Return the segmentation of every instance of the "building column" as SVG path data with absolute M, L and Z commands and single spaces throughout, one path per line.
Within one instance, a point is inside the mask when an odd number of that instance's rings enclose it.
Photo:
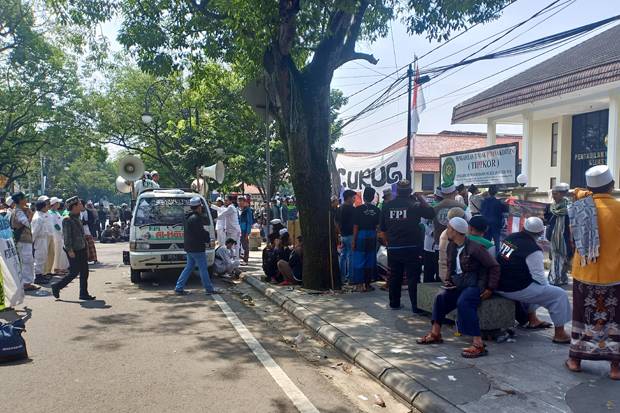
M 570 186 L 571 180 L 572 140 L 572 115 L 562 115 L 559 120 L 558 143 L 558 165 L 560 169 L 559 178 L 559 182 L 567 182 Z
M 487 140 L 486 142 L 487 146 L 495 145 L 496 143 L 496 121 L 492 119 L 488 119 L 487 122 Z
M 533 116 L 531 112 L 527 112 L 522 114 L 523 120 L 522 152 L 522 165 L 521 172 L 525 174 L 528 178 L 528 182 L 527 186 L 529 187 L 533 186 L 532 183 L 532 167 L 531 163 L 532 159 L 532 144 L 534 124 L 533 120 Z
M 616 183 L 616 189 L 620 181 L 620 91 L 615 91 L 610 96 L 608 133 L 607 140 L 607 164 L 611 171 Z

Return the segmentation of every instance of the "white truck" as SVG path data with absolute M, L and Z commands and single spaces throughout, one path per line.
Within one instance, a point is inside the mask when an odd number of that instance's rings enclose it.
M 184 223 L 187 215 L 190 211 L 189 200 L 199 194 L 178 189 L 150 189 L 143 192 L 138 196 L 133 212 L 130 229 L 128 262 L 131 269 L 130 274 L 132 283 L 140 283 L 142 272 L 153 272 L 158 270 L 177 269 L 183 269 L 186 263 L 186 253 L 184 249 Z M 216 236 L 211 215 L 206 201 L 201 197 L 204 204 L 204 227 L 209 232 L 211 242 L 206 247 L 208 265 L 212 266 L 214 262 L 214 252 Z

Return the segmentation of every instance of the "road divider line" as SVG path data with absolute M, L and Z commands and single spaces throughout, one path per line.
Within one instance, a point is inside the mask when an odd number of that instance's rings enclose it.
M 275 361 L 241 321 L 226 302 L 220 295 L 214 294 L 213 297 L 229 321 L 257 358 L 263 365 L 275 381 L 301 413 L 319 413 L 319 411 L 295 384 Z

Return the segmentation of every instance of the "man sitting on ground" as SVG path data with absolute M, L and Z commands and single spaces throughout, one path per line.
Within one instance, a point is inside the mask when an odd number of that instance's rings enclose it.
M 545 228 L 542 220 L 537 217 L 530 217 L 526 221 L 521 232 L 511 234 L 501 243 L 498 258 L 501 268 L 501 276 L 497 293 L 505 297 L 528 305 L 529 328 L 550 328 L 551 324 L 539 320 L 536 315 L 536 309 L 541 305 L 548 310 L 555 327 L 553 343 L 570 344 L 570 336 L 565 332 L 564 325 L 571 320 L 571 309 L 567 293 L 562 288 L 549 285 L 548 280 L 545 274 L 543 253 L 536 241 L 544 232 Z
M 241 272 L 239 268 L 240 263 L 239 259 L 235 258 L 233 249 L 237 243 L 234 239 L 230 238 L 225 241 L 225 246 L 219 246 L 215 251 L 214 271 L 216 275 L 222 276 L 225 278 L 238 277 Z
M 300 235 L 297 239 L 297 243 L 290 255 L 288 262 L 284 260 L 279 260 L 277 264 L 278 270 L 285 280 L 279 285 L 301 284 L 302 280 L 303 256 L 303 247 L 302 238 Z
M 444 290 L 437 295 L 433 307 L 431 332 L 417 341 L 418 344 L 438 344 L 443 342 L 441 335 L 441 326 L 447 314 L 456 308 L 458 312 L 458 330 L 461 334 L 473 337 L 473 344 L 462 351 L 462 356 L 466 358 L 475 358 L 487 355 L 487 351 L 482 341 L 477 310 L 481 301 L 490 298 L 493 290 L 497 288 L 500 276 L 500 268 L 497 262 L 482 245 L 470 240 L 466 236 L 468 225 L 464 218 L 455 217 L 448 222 L 448 235 L 450 242 L 448 249 L 448 278 L 443 286 Z
M 120 237 L 115 236 L 114 232 L 111 226 L 110 225 L 106 225 L 105 230 L 101 232 L 100 241 L 102 243 L 115 243 L 119 241 Z
M 262 267 L 264 272 L 266 276 L 267 281 L 273 283 L 278 282 L 278 273 L 276 251 L 276 245 L 278 241 L 278 234 L 273 233 L 268 235 L 268 243 L 262 252 Z

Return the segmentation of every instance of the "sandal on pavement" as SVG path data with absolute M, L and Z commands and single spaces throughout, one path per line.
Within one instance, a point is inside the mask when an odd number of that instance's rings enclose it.
M 572 372 L 578 373 L 582 371 L 581 367 L 578 363 L 577 367 L 571 367 L 570 360 L 566 360 L 564 363 L 565 367 Z
M 476 358 L 480 357 L 485 356 L 489 353 L 488 352 L 484 345 L 481 346 L 473 345 L 471 347 L 465 348 L 461 354 L 463 358 Z
M 443 338 L 442 340 L 441 336 L 436 336 L 431 333 L 428 333 L 428 334 L 421 338 L 417 340 L 416 339 L 416 343 L 421 345 L 442 344 L 443 342 Z
M 556 344 L 561 344 L 565 345 L 566 344 L 570 344 L 572 339 L 568 338 L 564 340 L 559 340 L 554 338 L 553 340 L 552 338 L 552 342 Z
M 551 323 L 543 321 L 542 320 L 539 324 L 533 325 L 529 324 L 524 328 L 528 329 L 532 329 L 534 330 L 541 329 L 547 329 L 553 327 L 553 326 Z

